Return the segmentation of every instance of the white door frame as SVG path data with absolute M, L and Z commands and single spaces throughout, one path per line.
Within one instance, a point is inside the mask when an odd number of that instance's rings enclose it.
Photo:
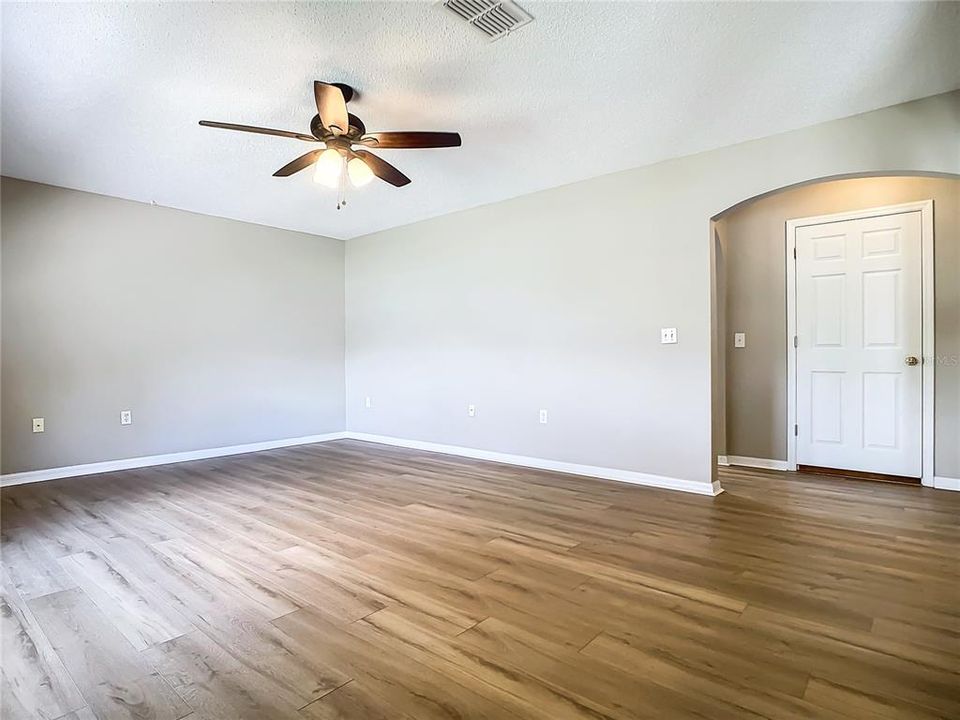
M 921 215 L 922 283 L 922 485 L 934 486 L 934 395 L 936 362 L 934 328 L 934 230 L 933 199 L 908 203 L 819 216 L 787 220 L 785 228 L 785 237 L 787 296 L 787 408 L 788 470 L 797 471 L 797 442 L 795 432 L 797 421 L 796 375 L 797 371 L 797 348 L 793 346 L 797 326 L 796 311 L 796 274 L 795 235 L 799 227 L 919 211 Z

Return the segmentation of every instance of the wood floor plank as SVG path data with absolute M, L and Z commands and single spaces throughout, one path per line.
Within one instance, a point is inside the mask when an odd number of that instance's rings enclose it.
M 235 657 L 199 630 L 152 647 L 144 655 L 157 667 L 160 673 L 201 717 L 259 720 L 263 718 L 275 718 L 279 720 L 299 720 L 298 709 L 306 704 L 301 697 L 276 683 Z
M 197 547 L 186 541 L 180 540 L 172 540 L 153 544 L 154 548 L 205 575 L 216 579 L 220 585 L 235 587 L 237 592 L 264 609 L 265 617 L 271 619 L 299 609 L 300 605 L 285 594 L 280 586 L 272 587 L 264 578 L 249 570 L 241 563 L 232 563 L 218 551 Z
M 446 638 L 395 614 L 377 613 L 362 620 L 360 632 L 382 646 L 389 647 L 416 658 L 426 666 L 433 668 L 466 687 L 474 688 L 479 694 L 487 694 L 504 704 L 509 700 L 520 697 L 528 710 L 546 713 L 547 717 L 558 717 L 576 719 L 609 720 L 617 716 L 598 703 L 568 688 L 551 685 L 515 666 L 508 659 L 489 656 L 479 656 L 455 642 L 448 642 Z
M 118 719 L 151 717 L 160 720 L 179 720 L 191 711 L 173 690 L 110 623 L 82 590 L 76 588 L 45 595 L 28 602 L 29 606 L 89 705 L 99 718 Z
M 300 710 L 301 715 L 309 720 L 413 720 L 410 716 L 394 708 L 385 700 L 374 693 L 362 682 L 350 681 L 322 698 L 306 706 Z
M 741 685 L 726 677 L 721 668 L 709 669 L 687 663 L 686 658 L 638 649 L 631 646 L 628 641 L 603 633 L 588 644 L 581 652 L 585 655 L 628 672 L 636 673 L 658 684 L 676 691 L 701 695 L 714 701 L 738 708 L 745 717 L 780 718 L 814 718 L 827 716 L 826 708 L 822 711 L 801 699 L 779 693 L 763 685 Z
M 697 719 L 834 720 L 960 718 L 960 495 L 913 487 L 741 468 L 722 469 L 723 495 L 711 498 L 353 441 L 328 443 L 0 489 L 3 597 L 1 604 L 3 717 L 81 720 L 112 718 L 223 720 L 247 718 L 448 720 Z
M 898 654 L 901 648 L 873 640 L 869 633 L 852 632 L 843 627 L 837 628 L 782 614 L 752 610 L 744 615 L 748 620 L 783 638 L 789 645 L 795 658 L 810 668 L 813 675 L 828 678 L 863 693 L 935 709 L 949 716 L 960 716 L 960 667 L 950 665 L 944 668 L 916 660 L 913 653 Z
M 282 556 L 303 567 L 315 570 L 347 587 L 354 588 L 369 598 L 369 602 L 379 602 L 383 607 L 392 606 L 403 608 L 451 628 L 466 629 L 482 619 L 482 615 L 465 613 L 453 605 L 437 601 L 432 594 L 412 589 L 379 574 L 372 574 L 361 571 L 350 565 L 331 563 L 312 548 L 298 546 L 281 551 Z M 378 611 L 367 605 L 371 612 Z
M 293 638 L 285 636 L 266 621 L 278 615 L 263 603 L 256 601 L 225 578 L 219 563 L 217 572 L 203 573 L 207 563 L 190 563 L 177 554 L 165 541 L 144 548 L 126 541 L 117 548 L 115 537 L 111 546 L 137 566 L 149 569 L 149 575 L 155 582 L 151 585 L 154 596 L 187 619 L 212 642 L 231 655 L 242 659 L 247 666 L 298 697 L 306 704 L 350 679 L 317 659 L 314 653 Z M 279 586 L 275 593 L 265 584 L 260 591 L 269 596 L 283 597 Z
M 288 635 L 300 638 L 328 654 L 331 663 L 336 664 L 400 712 L 425 720 L 455 718 L 492 720 L 506 717 L 545 720 L 549 717 L 536 709 L 523 699 L 501 692 L 481 681 L 466 675 L 455 666 L 435 662 L 434 658 L 403 642 L 377 632 L 372 626 L 362 621 L 338 628 L 311 608 L 306 608 L 273 621 L 275 625 Z
M 375 593 L 341 582 L 337 575 L 329 570 L 333 566 L 325 559 L 319 568 L 294 562 L 283 552 L 278 552 L 244 541 L 221 546 L 221 550 L 239 565 L 252 569 L 267 582 L 283 588 L 286 595 L 299 607 L 313 606 L 324 613 L 341 619 L 346 622 L 351 622 L 384 607 Z
M 469 648 L 480 657 L 493 656 L 505 658 L 514 667 L 556 687 L 568 688 L 599 703 L 609 712 L 619 717 L 636 718 L 662 718 L 665 706 L 680 716 L 722 718 L 732 719 L 743 717 L 742 709 L 696 695 L 686 695 L 655 683 L 636 673 L 627 673 L 611 665 L 598 661 L 570 648 L 550 642 L 539 635 L 490 617 L 460 635 L 456 641 L 462 647 Z M 632 693 L 623 693 L 623 687 L 632 686 Z
M 59 560 L 60 564 L 101 611 L 138 651 L 156 643 L 168 640 L 190 631 L 193 626 L 157 596 L 151 593 L 149 587 L 134 574 L 121 567 L 103 549 L 67 556 Z
M 23 598 L 28 599 L 71 588 L 77 586 L 73 580 L 56 561 L 40 528 L 20 527 L 5 528 L 2 532 L 2 541 L 4 566 L 13 589 Z
M 97 720 L 97 716 L 88 706 L 66 714 L 56 720 Z M 190 718 L 194 715 L 192 714 L 185 716 L 185 718 Z
M 0 597 L 0 658 L 2 656 L 3 706 L 14 718 L 19 713 L 26 717 L 55 718 L 85 706 L 86 702 L 27 605 L 10 585 L 5 582 Z
M 815 677 L 811 681 L 804 697 L 808 702 L 821 707 L 843 707 L 850 718 L 870 717 L 885 720 L 945 720 L 954 716 L 928 709 L 897 699 L 881 695 L 874 695 L 853 689 L 829 680 Z
M 477 588 L 477 581 L 467 581 L 455 576 L 449 576 L 433 567 L 398 557 L 383 556 L 374 558 L 366 556 L 356 562 L 366 572 L 390 577 L 395 584 L 429 594 L 442 604 L 460 611 L 478 620 L 495 616 L 522 627 L 534 627 L 552 640 L 579 648 L 598 633 L 602 625 L 592 618 L 581 613 L 568 613 L 562 618 L 551 615 L 533 602 L 517 602 L 517 593 L 508 592 L 502 584 L 488 584 Z
M 24 704 L 23 691 L 18 692 L 17 689 L 13 688 L 5 675 L 0 675 L 0 709 L 5 720 L 31 720 L 35 718 L 42 718 L 46 720 L 52 716 L 46 715 L 38 707 L 29 708 Z M 28 694 L 36 694 L 31 689 Z

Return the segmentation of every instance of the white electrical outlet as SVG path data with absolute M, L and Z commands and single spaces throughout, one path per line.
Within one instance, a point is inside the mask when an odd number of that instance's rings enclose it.
M 676 344 L 678 341 L 678 337 L 677 328 L 661 328 L 661 344 Z
M 372 404 L 371 397 L 367 396 L 366 396 L 364 402 L 364 407 L 367 408 L 371 408 Z
M 128 425 L 132 424 L 132 412 L 129 410 L 125 410 L 120 412 L 120 421 L 121 425 Z
M 469 418 L 470 417 L 475 417 L 476 415 L 476 406 L 472 404 L 469 404 L 467 410 Z
M 548 411 L 545 409 L 541 409 L 539 412 L 539 424 L 547 424 L 548 420 Z
M 742 348 L 746 347 L 746 340 L 744 332 L 736 332 L 734 339 L 734 348 Z
M 41 418 L 32 418 L 32 433 L 43 433 L 45 430 L 44 422 L 44 418 L 40 417 Z

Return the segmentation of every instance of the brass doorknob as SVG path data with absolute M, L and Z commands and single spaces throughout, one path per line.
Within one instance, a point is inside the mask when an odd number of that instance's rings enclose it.
M 919 359 L 915 356 L 906 356 L 905 361 L 906 365 L 911 366 L 915 366 L 919 364 Z

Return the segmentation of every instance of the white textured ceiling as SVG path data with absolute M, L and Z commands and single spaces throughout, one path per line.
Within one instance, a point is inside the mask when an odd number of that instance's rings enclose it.
M 527 3 L 535 22 L 499 42 L 489 44 L 434 3 L 4 3 L 2 9 L 2 173 L 10 176 L 311 233 L 347 238 L 573 181 L 767 135 L 954 89 L 960 84 L 960 3 Z M 272 172 L 311 147 L 300 141 L 201 128 L 196 121 L 208 119 L 307 131 L 314 109 L 310 85 L 314 79 L 348 82 L 361 93 L 350 107 L 372 130 L 457 130 L 464 136 L 462 149 L 378 151 L 414 180 L 401 190 L 378 182 L 350 194 L 347 209 L 337 212 L 332 192 L 313 184 L 309 170 L 290 178 L 273 178 Z

